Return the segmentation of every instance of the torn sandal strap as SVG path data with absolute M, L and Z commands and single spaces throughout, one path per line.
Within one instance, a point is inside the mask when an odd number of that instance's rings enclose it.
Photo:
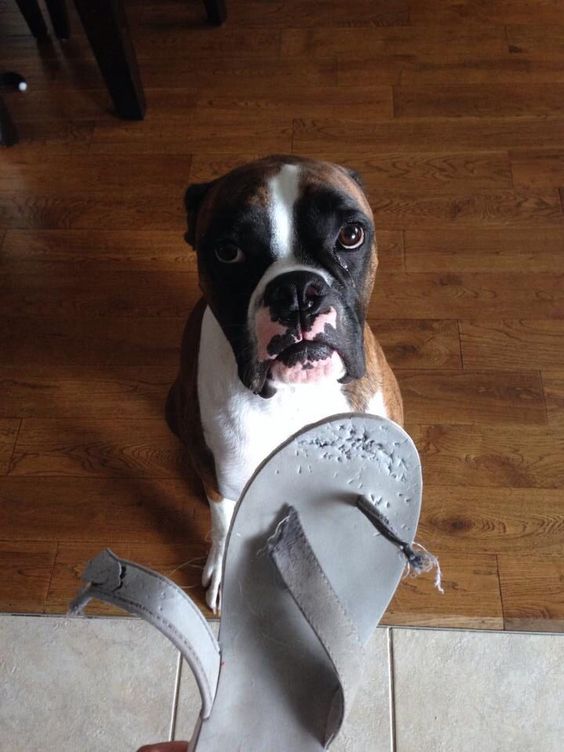
M 79 615 L 90 600 L 94 598 L 115 605 L 128 612 L 139 616 L 157 628 L 177 647 L 192 669 L 198 685 L 202 702 L 202 718 L 208 718 L 211 712 L 218 682 L 220 666 L 220 647 L 202 614 L 192 601 L 177 585 L 167 578 L 141 566 L 118 558 L 107 548 L 89 562 L 82 578 L 87 584 L 70 605 L 69 615 Z
M 357 507 L 370 521 L 378 531 L 382 535 L 399 549 L 406 559 L 407 575 L 411 574 L 415 576 L 436 569 L 434 583 L 437 590 L 444 594 L 440 564 L 436 556 L 429 552 L 421 545 L 415 542 L 411 544 L 401 539 L 399 535 L 395 532 L 388 518 L 378 509 L 376 504 L 365 496 L 360 495 L 357 499 Z M 419 551 L 413 550 L 415 545 Z
M 356 627 L 323 570 L 308 540 L 296 509 L 289 505 L 287 513 L 267 542 L 267 550 L 282 579 L 303 615 L 316 635 L 334 667 L 338 686 L 328 719 L 324 743 L 326 749 L 336 736 L 352 704 L 362 674 L 365 661 L 365 650 Z

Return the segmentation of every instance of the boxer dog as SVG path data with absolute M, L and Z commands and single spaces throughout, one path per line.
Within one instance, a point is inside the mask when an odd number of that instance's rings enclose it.
M 180 371 L 167 399 L 166 418 L 171 429 L 184 442 L 193 465 L 202 482 L 211 508 L 211 549 L 202 575 L 211 610 L 217 609 L 225 542 L 236 501 L 259 463 L 286 439 L 306 425 L 338 413 L 354 411 L 377 414 L 401 423 L 404 415 L 398 386 L 382 351 L 365 320 L 377 266 L 377 254 L 373 215 L 356 173 L 337 165 L 290 156 L 271 156 L 240 167 L 211 182 L 189 186 L 185 199 L 188 221 L 187 242 L 196 250 L 202 296 L 188 320 L 182 341 Z

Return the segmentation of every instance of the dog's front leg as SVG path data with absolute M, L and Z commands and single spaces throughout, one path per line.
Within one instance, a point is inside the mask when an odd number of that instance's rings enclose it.
M 220 589 L 226 540 L 234 510 L 236 502 L 224 497 L 215 501 L 208 498 L 211 514 L 211 547 L 202 576 L 202 584 L 207 588 L 206 601 L 209 607 L 215 614 L 221 606 L 220 599 Z

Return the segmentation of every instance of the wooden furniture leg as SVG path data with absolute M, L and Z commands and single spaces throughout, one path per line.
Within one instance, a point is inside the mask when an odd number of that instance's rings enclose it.
M 214 25 L 219 26 L 223 24 L 227 17 L 226 0 L 204 0 L 205 7 L 209 22 Z
M 70 24 L 66 0 L 45 0 L 46 4 L 54 31 L 57 38 L 63 40 L 68 40 L 70 37 Z
M 48 35 L 48 31 L 39 6 L 37 0 L 15 0 L 33 36 L 38 40 L 45 39 Z
M 146 107 L 144 94 L 134 49 L 131 38 L 122 0 L 75 0 L 75 4 L 99 67 L 119 116 L 127 119 L 138 120 L 143 119 Z
M 0 145 L 8 147 L 14 145 L 18 140 L 18 136 L 16 127 L 6 106 L 1 96 L 0 99 Z

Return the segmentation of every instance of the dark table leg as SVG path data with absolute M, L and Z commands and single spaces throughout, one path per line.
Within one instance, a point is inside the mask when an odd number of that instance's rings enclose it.
M 115 106 L 118 115 L 126 119 L 139 120 L 143 119 L 146 107 L 144 95 L 135 53 L 131 38 L 122 0 L 75 0 L 75 4 L 99 67 Z
M 18 137 L 17 130 L 8 110 L 2 98 L 0 96 L 0 146 L 11 146 L 18 142 Z
M 205 7 L 209 22 L 214 25 L 218 26 L 223 24 L 227 17 L 226 0 L 204 0 Z
M 70 38 L 70 24 L 66 0 L 45 0 L 55 34 L 58 39 L 67 40 Z
M 38 39 L 45 39 L 48 35 L 47 28 L 40 9 L 37 0 L 15 0 L 33 36 Z

